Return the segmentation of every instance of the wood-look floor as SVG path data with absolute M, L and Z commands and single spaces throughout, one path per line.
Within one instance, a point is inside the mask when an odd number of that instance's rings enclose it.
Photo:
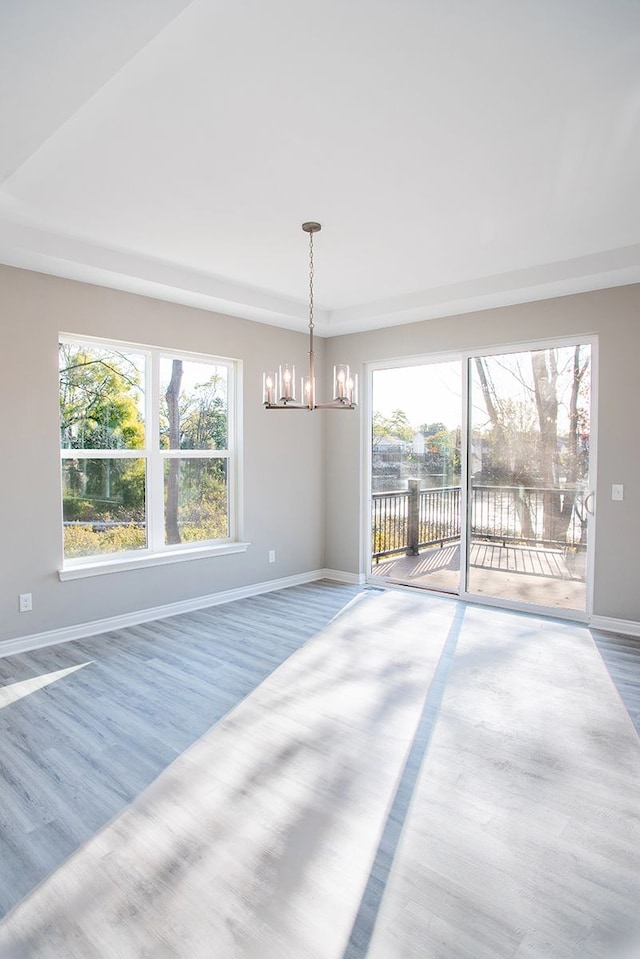
M 317 583 L 0 660 L 0 777 L 0 956 L 16 959 L 136 959 L 289 959 L 637 959 L 640 954 L 640 741 L 630 719 L 640 720 L 640 642 L 591 632 L 577 625 L 412 593 Z
M 638 734 L 640 737 L 640 639 L 596 630 L 591 630 L 592 634 L 609 673 L 628 712 Z

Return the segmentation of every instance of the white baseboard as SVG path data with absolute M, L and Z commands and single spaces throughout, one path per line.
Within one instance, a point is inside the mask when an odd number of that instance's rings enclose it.
M 360 580 L 357 575 L 334 570 L 320 569 L 198 597 L 188 600 L 140 610 L 107 618 L 20 637 L 0 642 L 0 657 L 3 657 L 103 633 L 218 605 L 264 593 L 323 579 L 330 579 L 346 583 L 360 584 Z
M 640 637 L 640 622 L 631 621 L 609 617 L 595 615 L 591 617 L 589 625 L 594 628 L 607 632 L 617 633 L 634 637 Z
M 366 581 L 366 576 L 363 574 L 350 573 L 348 572 L 325 568 L 322 572 L 322 578 L 328 579 L 347 584 L 354 585 L 363 585 Z
M 240 599 L 323 579 L 327 579 L 350 585 L 362 585 L 366 583 L 366 575 L 325 568 L 198 597 L 192 599 L 136 611 L 99 620 L 28 635 L 0 642 L 0 658 L 77 639 L 101 634 L 123 628 L 227 603 Z M 590 618 L 589 625 L 596 629 L 640 638 L 640 622 L 595 615 Z
M 183 613 L 190 613 L 212 606 L 218 606 L 251 596 L 256 596 L 292 586 L 299 586 L 322 579 L 329 579 L 352 586 L 361 586 L 367 581 L 363 573 L 351 573 L 337 569 L 315 569 L 307 572 L 240 587 L 161 606 L 156 606 L 89 622 L 19 637 L 0 642 L 0 656 L 10 656 L 49 646 L 110 632 L 114 630 L 151 622 L 155 619 L 163 619 Z M 607 633 L 620 633 L 624 636 L 640 637 L 640 623 L 627 619 L 616 619 L 611 616 L 592 616 L 588 625 Z

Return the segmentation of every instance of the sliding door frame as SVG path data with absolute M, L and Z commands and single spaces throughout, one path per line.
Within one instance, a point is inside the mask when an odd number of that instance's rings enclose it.
M 589 621 L 593 612 L 594 560 L 596 529 L 595 492 L 597 488 L 598 398 L 598 334 L 585 334 L 538 340 L 520 341 L 490 345 L 462 351 L 441 352 L 369 362 L 366 366 L 363 425 L 363 449 L 365 453 L 363 476 L 361 523 L 362 564 L 367 582 L 391 587 L 415 589 L 412 585 L 398 584 L 373 576 L 371 551 L 372 533 L 372 460 L 373 376 L 377 370 L 396 369 L 456 361 L 460 362 L 462 371 L 461 424 L 462 433 L 461 450 L 461 498 L 460 509 L 461 523 L 459 592 L 457 594 L 439 589 L 426 590 L 434 595 L 456 597 L 466 602 L 545 615 L 582 622 Z M 587 518 L 587 560 L 585 580 L 586 597 L 585 610 L 574 610 L 530 604 L 498 597 L 480 595 L 468 591 L 468 578 L 471 518 L 469 465 L 471 409 L 471 369 L 474 358 L 574 346 L 579 344 L 589 345 L 591 350 L 591 371 L 589 458 L 589 488 L 594 505 Z
M 415 589 L 416 587 L 395 582 L 373 575 L 371 550 L 372 536 L 372 445 L 373 403 L 373 379 L 375 371 L 451 363 L 462 363 L 463 357 L 460 351 L 447 351 L 366 363 L 363 429 L 363 447 L 365 454 L 365 465 L 363 476 L 361 524 L 362 562 L 361 569 L 365 569 L 365 578 L 368 583 L 382 585 L 386 587 Z M 461 386 L 462 401 L 461 418 L 461 444 L 460 448 L 461 466 L 461 491 L 460 508 L 461 528 L 460 551 L 460 576 L 458 590 L 454 592 L 440 587 L 432 587 L 427 591 L 434 595 L 458 598 L 462 596 L 464 570 L 466 566 L 468 523 L 463 521 L 468 514 L 466 477 L 467 471 L 468 444 L 465 440 L 468 414 L 468 390 L 464 369 L 462 365 Z

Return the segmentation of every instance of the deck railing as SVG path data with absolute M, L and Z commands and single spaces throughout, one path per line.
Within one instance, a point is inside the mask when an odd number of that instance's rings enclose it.
M 586 544 L 586 515 L 583 491 L 559 488 L 491 486 L 473 485 L 470 492 L 471 537 L 475 540 L 501 541 L 503 545 L 515 543 L 563 548 L 567 547 L 584 548 Z M 461 486 L 451 486 L 420 490 L 418 480 L 409 480 L 407 490 L 378 493 L 372 495 L 372 557 L 377 561 L 382 557 L 400 553 L 417 554 L 420 549 L 457 540 L 460 536 L 460 516 Z

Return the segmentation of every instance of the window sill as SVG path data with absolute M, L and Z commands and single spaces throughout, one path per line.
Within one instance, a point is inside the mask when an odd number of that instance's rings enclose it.
M 152 567 L 243 552 L 249 547 L 250 543 L 244 542 L 234 542 L 211 546 L 197 547 L 178 551 L 135 556 L 124 559 L 111 559 L 100 561 L 93 561 L 65 567 L 58 571 L 59 580 L 65 581 L 112 573 Z

